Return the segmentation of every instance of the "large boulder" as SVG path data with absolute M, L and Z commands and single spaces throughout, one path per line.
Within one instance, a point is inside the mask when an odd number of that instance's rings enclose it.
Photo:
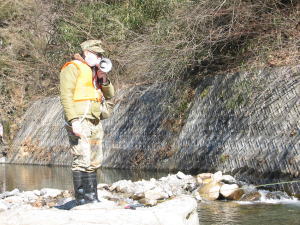
M 199 189 L 199 193 L 202 198 L 208 200 L 214 200 L 218 199 L 220 194 L 220 190 L 221 184 L 218 182 L 211 182 L 207 184 L 206 184 Z
M 90 204 L 76 207 L 69 211 L 53 209 L 19 208 L 15 210 L 10 210 L 2 212 L 0 216 L 1 225 L 30 225 L 34 224 L 53 225 L 83 225 L 81 224 L 90 225 L 98 224 L 115 225 L 122 225 L 126 224 L 135 225 L 198 225 L 199 221 L 197 211 L 197 205 L 196 200 L 189 196 L 180 196 L 170 200 L 166 201 L 154 207 L 146 208 L 140 207 L 135 210 L 125 209 L 118 206 L 110 201 L 105 201 L 95 204 Z

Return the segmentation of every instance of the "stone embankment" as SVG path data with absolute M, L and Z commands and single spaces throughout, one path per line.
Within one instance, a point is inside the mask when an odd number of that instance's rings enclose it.
M 120 180 L 110 185 L 106 184 L 98 184 L 98 195 L 101 202 L 100 203 L 78 206 L 69 211 L 59 210 L 52 207 L 63 204 L 73 199 L 70 191 L 45 188 L 40 190 L 21 192 L 17 189 L 10 192 L 5 192 L 0 195 L 0 220 L 2 225 L 42 224 L 46 225 L 73 224 L 95 224 L 95 222 L 102 224 L 112 224 L 116 225 L 121 224 L 153 225 L 157 224 L 164 225 L 194 225 L 199 224 L 197 209 L 197 202 L 202 201 L 223 199 L 245 201 L 253 201 L 258 200 L 262 197 L 256 188 L 236 180 L 231 175 L 223 175 L 220 171 L 214 174 L 210 173 L 204 173 L 196 176 L 186 175 L 180 171 L 176 174 L 161 178 L 157 180 L 153 178 L 148 181 L 144 180 L 133 182 L 129 180 Z M 290 198 L 283 193 L 279 192 L 274 193 L 270 192 L 263 197 L 276 198 Z
M 118 91 L 113 117 L 103 121 L 103 127 L 106 135 L 103 141 L 103 149 L 104 153 L 102 166 L 106 168 L 163 170 L 176 171 L 180 170 L 192 173 L 203 171 L 223 171 L 249 183 L 260 184 L 296 180 L 300 179 L 300 103 L 300 66 L 258 69 L 252 71 L 203 77 L 195 89 L 190 91 L 189 97 L 183 99 L 184 93 L 188 91 L 183 88 L 175 92 L 175 84 L 168 82 L 137 86 Z M 58 97 L 47 97 L 34 102 L 24 115 L 24 119 L 19 131 L 15 137 L 8 153 L 6 163 L 12 163 L 50 165 L 70 165 L 72 161 L 68 137 L 66 133 L 62 107 Z M 300 194 L 300 186 L 297 182 L 284 186 L 280 185 L 275 188 L 295 194 Z M 182 109 L 186 109 L 183 116 L 178 117 L 173 116 L 183 113 Z M 175 95 L 179 92 L 180 96 Z

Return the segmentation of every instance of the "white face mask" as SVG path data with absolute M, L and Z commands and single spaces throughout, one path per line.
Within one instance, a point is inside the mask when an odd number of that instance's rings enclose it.
M 95 66 L 100 63 L 100 60 L 102 60 L 95 55 L 95 54 L 88 52 L 86 52 L 85 55 L 85 60 L 87 64 L 91 67 Z

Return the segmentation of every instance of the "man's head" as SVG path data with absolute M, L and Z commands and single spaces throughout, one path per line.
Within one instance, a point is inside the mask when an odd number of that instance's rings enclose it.
M 96 54 L 101 54 L 105 52 L 103 48 L 102 49 L 102 44 L 101 40 L 88 40 L 84 42 L 80 45 L 82 49 L 82 51 L 89 51 Z
M 80 45 L 82 49 L 83 52 L 83 56 L 87 64 L 92 67 L 95 66 L 100 63 L 100 61 L 102 57 L 102 53 L 104 53 L 104 51 L 101 44 L 102 42 L 99 40 L 87 40 Z

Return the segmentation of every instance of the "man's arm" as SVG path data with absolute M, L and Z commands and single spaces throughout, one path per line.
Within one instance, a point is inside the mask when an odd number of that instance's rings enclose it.
M 78 74 L 78 70 L 75 65 L 70 64 L 61 71 L 60 76 L 60 98 L 68 121 L 70 121 L 75 118 L 77 118 L 77 115 L 75 109 L 74 110 L 73 98 L 76 82 Z
M 113 86 L 109 80 L 107 80 L 107 83 L 103 84 L 102 85 L 101 89 L 105 98 L 105 99 L 109 99 L 113 97 L 114 97 L 115 93 L 114 87 Z

